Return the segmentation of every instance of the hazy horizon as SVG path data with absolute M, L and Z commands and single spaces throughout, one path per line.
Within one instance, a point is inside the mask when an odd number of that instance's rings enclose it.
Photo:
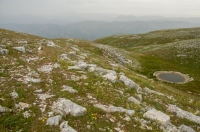
M 24 23 L 22 24 L 31 23 L 47 23 L 64 24 L 87 20 L 94 20 L 111 21 L 120 15 L 143 16 L 181 17 L 200 17 L 200 7 L 199 9 L 200 1 L 198 0 L 170 0 L 166 1 L 154 0 L 122 0 L 124 1 L 118 0 L 84 0 L 80 1 L 76 0 L 58 0 L 60 1 L 52 0 L 33 0 L 35 1 L 19 0 L 15 1 L 11 0 L 0 0 L 0 23 Z

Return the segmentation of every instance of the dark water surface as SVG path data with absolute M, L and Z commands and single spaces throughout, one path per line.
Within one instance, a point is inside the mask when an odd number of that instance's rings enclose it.
M 161 73 L 157 76 L 161 79 L 164 80 L 171 82 L 178 83 L 186 81 L 184 80 L 186 79 L 182 76 L 178 74 L 172 73 Z

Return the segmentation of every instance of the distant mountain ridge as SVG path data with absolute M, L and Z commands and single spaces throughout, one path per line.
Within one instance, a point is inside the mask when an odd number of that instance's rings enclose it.
M 200 26 L 200 24 L 196 24 L 187 22 L 179 21 L 134 21 L 130 22 L 116 21 L 112 22 L 94 21 L 81 21 L 83 22 L 79 22 L 71 24 L 66 25 L 46 24 L 0 24 L 0 27 L 3 28 L 16 31 L 27 33 L 31 34 L 48 38 L 77 38 L 89 40 L 93 40 L 104 37 L 112 35 L 127 34 L 136 34 L 145 33 L 150 31 L 163 29 L 180 28 L 185 28 L 196 27 Z

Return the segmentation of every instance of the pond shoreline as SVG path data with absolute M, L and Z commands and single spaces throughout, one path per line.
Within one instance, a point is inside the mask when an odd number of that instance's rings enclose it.
M 193 80 L 193 78 L 190 78 L 189 75 L 174 71 L 157 71 L 155 72 L 154 72 L 153 76 L 155 76 L 159 81 L 168 82 L 166 83 L 180 84 L 184 84 L 189 82 Z M 164 74 L 162 73 L 171 74 L 169 73 L 173 74 L 177 74 L 181 76 L 185 79 L 183 82 L 173 82 L 165 80 L 159 77 L 160 74 Z

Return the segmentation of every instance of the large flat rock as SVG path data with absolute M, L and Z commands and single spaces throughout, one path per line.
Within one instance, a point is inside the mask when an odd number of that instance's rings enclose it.
M 83 107 L 77 104 L 76 104 L 73 102 L 67 99 L 63 98 L 59 98 L 56 102 L 53 103 L 52 107 L 53 111 L 59 113 L 63 115 L 70 115 L 68 114 L 75 116 L 81 116 L 85 114 L 86 112 L 86 108 Z
M 143 117 L 147 118 L 151 120 L 156 121 L 161 124 L 165 126 L 169 124 L 170 122 L 170 117 L 162 112 L 157 110 L 153 108 L 153 109 L 150 110 L 145 113 L 144 113 Z

